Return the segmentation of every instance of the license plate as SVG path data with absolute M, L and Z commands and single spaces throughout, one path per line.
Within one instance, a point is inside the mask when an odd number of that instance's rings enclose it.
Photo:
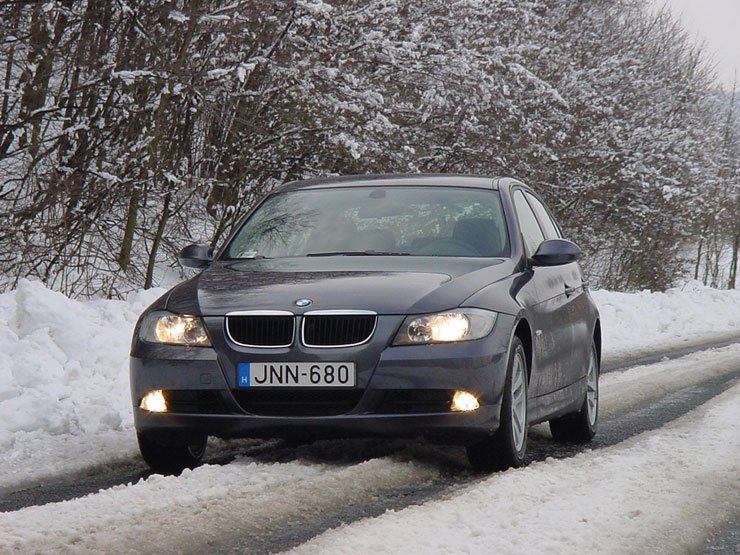
M 310 363 L 303 362 L 245 362 L 237 364 L 237 387 L 354 387 L 356 380 L 355 362 L 347 362 Z

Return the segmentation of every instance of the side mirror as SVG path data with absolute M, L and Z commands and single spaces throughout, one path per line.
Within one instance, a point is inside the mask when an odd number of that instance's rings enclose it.
M 213 260 L 213 249 L 207 244 L 191 244 L 182 249 L 178 257 L 180 264 L 184 267 L 199 269 L 203 269 L 209 266 Z
M 532 264 L 536 266 L 555 266 L 562 265 L 578 261 L 582 256 L 582 250 L 574 243 L 564 239 L 551 239 L 542 242 L 535 253 L 531 258 Z

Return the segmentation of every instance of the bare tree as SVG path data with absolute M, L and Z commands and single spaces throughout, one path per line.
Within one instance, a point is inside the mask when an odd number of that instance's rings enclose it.
M 325 174 L 437 171 L 520 175 L 545 194 L 571 236 L 589 252 L 588 270 L 595 285 L 617 288 L 668 288 L 686 269 L 688 249 L 696 249 L 695 273 L 710 282 L 736 284 L 738 243 L 737 122 L 735 104 L 717 96 L 702 51 L 667 12 L 650 13 L 641 0 L 612 0 L 535 2 L 451 0 L 328 0 L 321 2 L 235 0 L 2 3 L 0 11 L 0 287 L 11 287 L 21 277 L 34 276 L 72 295 L 118 295 L 135 287 L 155 285 L 184 241 L 208 239 L 215 247 L 237 220 L 263 193 L 285 180 Z M 717 270 L 720 261 L 734 244 L 727 277 Z

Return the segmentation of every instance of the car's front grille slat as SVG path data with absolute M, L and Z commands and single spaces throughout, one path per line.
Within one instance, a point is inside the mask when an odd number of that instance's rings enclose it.
M 216 390 L 164 390 L 163 394 L 166 400 L 168 412 L 172 413 L 193 414 L 225 414 L 229 412 L 224 402 L 220 392 Z
M 293 315 L 237 315 L 227 315 L 226 322 L 227 334 L 233 342 L 241 345 L 261 347 L 282 347 L 291 345 L 293 341 L 295 320 Z
M 451 411 L 451 402 L 453 397 L 454 391 L 441 389 L 413 389 L 409 390 L 387 390 L 381 391 L 380 401 L 376 407 L 377 413 L 388 414 L 429 413 L 442 413 Z
M 377 316 L 373 314 L 336 314 L 334 315 L 305 315 L 303 325 L 303 341 L 305 345 L 319 347 L 332 347 L 356 345 L 361 344 L 369 340 L 374 332 Z
M 282 388 L 276 389 L 264 388 L 252 388 L 233 391 L 234 397 L 243 409 L 252 414 L 264 416 L 334 416 L 348 413 L 357 405 L 365 391 L 358 389 L 296 389 Z
M 377 315 L 373 313 L 353 313 L 322 314 L 306 314 L 303 318 L 303 344 L 312 347 L 337 347 L 357 345 L 367 342 L 372 336 L 376 325 Z M 226 315 L 226 332 L 231 341 L 240 345 L 258 347 L 284 347 L 292 345 L 296 318 L 290 314 L 235 314 Z

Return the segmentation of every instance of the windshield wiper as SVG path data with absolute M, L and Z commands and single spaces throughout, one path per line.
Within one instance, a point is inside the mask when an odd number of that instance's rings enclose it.
M 362 251 L 343 251 L 323 252 L 309 253 L 305 255 L 308 257 L 333 256 L 410 256 L 412 253 L 402 252 L 390 252 L 371 250 L 366 250 Z
M 255 254 L 257 255 L 247 256 L 243 256 L 233 257 L 223 258 L 226 260 L 234 260 L 238 261 L 249 260 L 267 260 L 272 258 L 268 257 L 267 257 L 263 255 Z

